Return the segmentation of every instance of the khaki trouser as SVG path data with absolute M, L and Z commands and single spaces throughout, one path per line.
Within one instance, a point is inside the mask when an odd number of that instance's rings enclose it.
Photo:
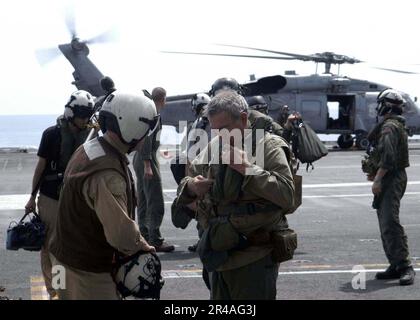
M 259 260 L 239 268 L 226 271 L 216 271 L 211 273 L 211 300 L 276 300 L 276 284 L 278 276 L 279 264 L 272 261 L 270 254 Z
M 42 194 L 40 194 L 38 198 L 38 211 L 42 221 L 45 225 L 46 229 L 46 235 L 44 244 L 40 252 L 41 264 L 41 268 L 45 283 L 48 294 L 52 297 L 56 295 L 56 293 L 51 284 L 52 278 L 52 265 L 50 260 L 48 247 L 49 243 L 52 238 L 55 231 L 55 226 L 58 213 L 58 201 L 54 199 L 48 197 Z
M 96 273 L 88 272 L 72 268 L 60 262 L 50 253 L 51 260 L 55 270 L 53 282 L 56 286 L 59 300 L 119 300 L 120 298 L 116 288 L 116 285 L 112 278 L 110 273 Z

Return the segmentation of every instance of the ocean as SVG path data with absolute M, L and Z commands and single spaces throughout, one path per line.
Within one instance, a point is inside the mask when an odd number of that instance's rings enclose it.
M 59 115 L 0 115 L 0 148 L 14 148 L 37 149 L 39 145 L 42 134 L 45 129 L 55 124 L 56 120 Z M 176 132 L 175 128 L 170 126 L 164 126 L 161 135 L 161 144 L 175 145 L 181 142 L 183 135 Z
M 0 115 L 0 148 L 38 148 L 42 133 L 47 128 L 55 124 L 58 115 Z

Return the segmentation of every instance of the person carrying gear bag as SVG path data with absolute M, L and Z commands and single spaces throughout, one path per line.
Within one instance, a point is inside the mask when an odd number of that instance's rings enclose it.
M 71 94 L 70 98 L 65 107 L 64 114 L 58 117 L 56 125 L 46 129 L 43 133 L 37 155 L 39 159 L 34 174 L 32 184 L 32 193 L 25 207 L 26 213 L 35 211 L 37 205 L 39 214 L 46 227 L 46 232 L 45 243 L 40 253 L 41 257 L 41 267 L 46 287 L 50 298 L 54 298 L 56 293 L 52 285 L 51 263 L 48 250 L 48 244 L 54 231 L 56 219 L 58 212 L 58 202 L 60 190 L 65 170 L 72 154 L 80 145 L 84 143 L 89 133 L 88 122 L 93 113 L 94 99 L 92 95 L 86 91 L 79 90 Z M 39 194 L 37 204 L 35 199 L 39 189 Z

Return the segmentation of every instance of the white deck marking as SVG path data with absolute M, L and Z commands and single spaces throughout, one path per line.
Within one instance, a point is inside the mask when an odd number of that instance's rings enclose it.
M 285 271 L 281 271 L 277 274 L 280 276 L 295 275 L 308 275 L 331 274 L 355 274 L 360 272 L 349 269 L 331 269 L 338 266 L 324 265 L 330 269 L 320 270 L 306 270 L 302 271 L 298 270 Z M 202 269 L 192 269 L 188 270 L 162 270 L 162 275 L 164 279 L 179 279 L 198 278 L 202 278 Z M 37 277 L 31 277 L 31 300 L 48 300 L 49 297 L 44 285 L 43 278 L 39 276 Z M 364 271 L 367 273 L 374 273 L 386 270 L 386 264 L 368 264 L 370 265 L 365 265 L 366 269 Z M 324 266 L 321 265 L 317 266 L 307 266 L 310 267 L 317 267 L 322 269 Z M 415 272 L 420 272 L 420 268 L 414 268 Z M 413 266 L 420 266 L 420 263 L 413 263 Z M 369 269 L 369 267 L 377 267 L 373 269 Z
M 30 283 L 31 289 L 30 287 L 31 295 L 31 300 L 49 300 L 49 295 L 47 291 L 45 286 L 43 277 L 39 276 L 33 276 L 31 277 L 30 278 Z
M 365 194 L 353 194 L 335 195 L 321 195 L 305 196 L 301 196 L 306 199 L 323 198 L 342 198 L 361 197 L 373 197 L 373 195 L 372 193 L 369 193 Z M 420 195 L 420 192 L 406 192 L 404 195 L 404 196 L 411 195 Z
M 355 183 L 337 183 L 317 184 L 311 184 L 303 185 L 303 188 L 331 188 L 350 187 L 351 187 L 371 186 L 373 182 L 357 182 Z M 410 181 L 409 180 L 408 185 L 420 185 L 420 181 Z
M 350 269 L 343 270 L 337 269 L 330 269 L 328 270 L 316 270 L 294 271 L 281 271 L 277 274 L 280 276 L 291 275 L 309 275 L 330 274 L 354 274 L 359 272 L 354 271 Z M 167 270 L 162 271 L 162 274 L 165 279 L 175 279 L 196 278 L 202 278 L 202 273 L 201 275 L 202 269 L 196 269 L 194 270 Z M 378 269 L 365 269 L 365 273 L 374 273 L 386 270 L 386 266 L 382 267 L 384 268 Z M 418 272 L 420 268 L 413 269 Z
M 18 210 L 23 209 L 29 198 L 29 194 L 17 194 L 13 195 L 0 195 L 0 211 L 5 210 Z M 304 199 L 333 198 L 348 198 L 367 197 L 371 197 L 373 193 L 361 193 L 359 194 L 340 194 L 318 195 L 304 195 L 303 197 Z M 313 188 L 327 188 L 327 186 L 332 188 L 336 188 L 339 186 L 332 184 L 323 184 L 319 185 L 307 185 L 306 187 Z M 404 196 L 420 195 L 420 192 L 406 192 Z M 176 189 L 164 189 L 164 193 L 172 193 L 176 192 Z M 420 185 L 420 181 L 413 181 L 408 185 Z M 353 186 L 370 185 L 370 183 L 367 184 L 363 183 L 351 184 Z M 172 204 L 172 201 L 165 201 L 164 204 Z M 341 186 L 350 184 L 338 184 Z M 305 185 L 303 186 L 305 189 Z
M 4 162 L 3 169 L 1 170 L 6 171 L 6 168 L 8 164 L 9 160 L 7 159 L 6 158 Z
M 315 184 L 303 184 L 303 188 L 313 189 L 324 188 L 337 188 L 352 187 L 371 186 L 373 182 L 353 182 L 351 183 L 335 183 Z M 420 181 L 410 181 L 406 184 L 411 185 L 420 185 Z M 172 193 L 176 192 L 178 190 L 176 189 L 164 189 L 163 192 Z

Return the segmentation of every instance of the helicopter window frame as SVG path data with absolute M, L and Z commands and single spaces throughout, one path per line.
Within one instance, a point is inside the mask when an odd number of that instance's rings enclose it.
M 327 94 L 327 110 L 328 114 L 327 121 L 327 130 L 350 130 L 354 127 L 356 102 L 356 95 L 352 94 Z M 338 117 L 336 119 L 330 115 L 335 115 L 335 113 L 329 113 L 333 109 L 332 104 L 338 103 L 337 110 Z

